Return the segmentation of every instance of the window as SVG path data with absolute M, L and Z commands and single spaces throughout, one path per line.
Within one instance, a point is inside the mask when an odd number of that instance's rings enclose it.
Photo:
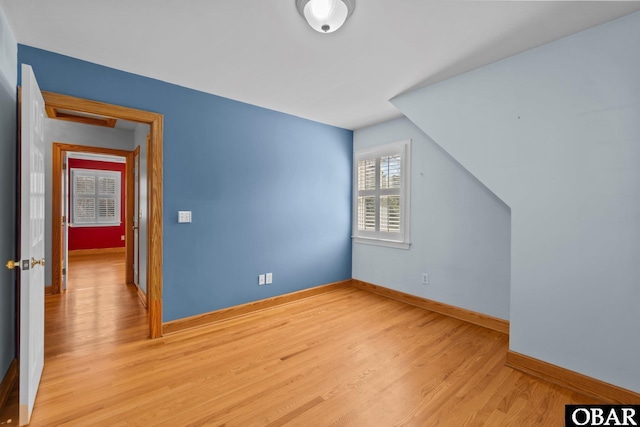
M 72 186 L 71 191 L 72 197 L 71 220 L 74 225 L 85 226 L 120 225 L 120 205 L 121 201 L 120 172 L 84 169 L 72 168 L 71 172 Z
M 411 140 L 406 140 L 361 151 L 355 152 L 354 179 L 354 214 L 353 235 L 355 243 L 364 243 L 408 249 L 410 244 L 409 240 L 410 210 L 410 160 Z

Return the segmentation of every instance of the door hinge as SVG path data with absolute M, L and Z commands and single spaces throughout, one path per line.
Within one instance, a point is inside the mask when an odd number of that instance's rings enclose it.
M 66 216 L 62 216 L 62 224 L 64 225 L 66 222 Z
M 62 268 L 62 274 L 63 276 L 66 275 L 66 268 Z
M 67 164 L 65 163 L 63 163 L 62 168 L 64 170 L 68 169 L 67 168 Z

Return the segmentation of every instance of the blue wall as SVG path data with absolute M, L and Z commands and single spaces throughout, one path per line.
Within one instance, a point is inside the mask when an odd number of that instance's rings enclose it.
M 3 265 L 8 259 L 14 259 L 16 253 L 15 249 L 16 173 L 16 154 L 17 144 L 16 133 L 17 129 L 16 124 L 17 99 L 16 82 L 17 45 L 0 6 L 0 185 L 0 259 Z M 15 357 L 15 278 L 16 272 L 7 270 L 2 264 L 0 268 L 0 381 L 2 381 L 11 363 Z
M 303 119 L 83 61 L 27 46 L 18 45 L 18 60 L 33 67 L 41 89 L 160 113 L 164 115 L 163 270 L 163 322 L 345 279 L 351 278 L 351 202 L 352 132 Z M 178 210 L 192 210 L 193 224 L 177 224 Z M 258 287 L 257 275 L 265 272 L 273 272 L 274 284 Z

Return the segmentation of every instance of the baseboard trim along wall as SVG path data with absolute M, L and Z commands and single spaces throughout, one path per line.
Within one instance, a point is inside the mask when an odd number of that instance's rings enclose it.
M 107 248 L 89 249 L 85 249 L 69 250 L 68 253 L 69 257 L 91 255 L 112 254 L 116 253 L 120 253 L 125 254 L 126 252 L 126 247 L 118 247 L 114 248 Z
M 143 292 L 139 285 L 135 284 L 137 294 L 140 300 L 146 309 L 147 307 L 148 309 L 147 302 L 147 297 L 144 291 Z
M 509 334 L 509 321 L 497 318 L 480 313 L 431 300 L 387 288 L 354 279 L 351 284 L 356 288 L 419 307 L 480 326 L 500 332 L 505 334 Z
M 608 403 L 631 404 L 640 404 L 640 394 L 593 378 L 525 355 L 509 350 L 506 357 L 506 366 L 523 372 L 535 377 L 549 382 L 602 400 Z
M 171 334 L 190 329 L 204 326 L 221 321 L 293 302 L 321 294 L 352 287 L 448 316 L 509 335 L 509 321 L 394 290 L 354 279 L 343 281 L 329 284 L 244 304 L 169 322 L 163 323 L 163 335 Z M 509 350 L 506 357 L 506 366 L 523 372 L 538 378 L 607 402 L 626 404 L 640 404 L 640 394 L 548 363 L 513 351 Z
M 343 281 L 332 283 L 269 298 L 244 304 L 223 309 L 190 317 L 163 323 L 163 335 L 170 334 L 193 328 L 204 326 L 217 322 L 278 306 L 325 293 L 331 292 L 349 287 L 351 283 L 351 279 Z
M 13 359 L 4 377 L 0 383 L 0 410 L 4 407 L 7 400 L 14 384 L 17 378 L 18 366 L 17 359 Z

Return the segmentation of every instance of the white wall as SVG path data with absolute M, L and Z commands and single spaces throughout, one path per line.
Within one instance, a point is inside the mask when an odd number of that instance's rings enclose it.
M 147 251 L 148 221 L 148 213 L 147 162 L 147 152 L 146 137 L 150 130 L 149 125 L 141 123 L 136 126 L 134 133 L 134 148 L 140 146 L 140 186 L 139 193 L 141 216 L 139 223 L 139 237 L 140 241 L 139 252 L 139 286 L 146 295 L 147 271 Z
M 640 391 L 640 233 L 640 12 L 397 98 L 393 102 L 399 109 L 512 208 L 511 350 L 635 391 Z
M 411 188 L 411 248 L 407 250 L 353 243 L 353 278 L 504 319 L 509 319 L 510 241 L 510 209 L 406 118 L 396 120 L 354 131 L 354 151 L 400 140 L 412 139 Z M 423 271 L 429 274 L 429 286 L 421 283 Z
M 8 87 L 12 93 L 15 93 L 17 82 L 17 42 L 13 33 L 9 25 L 3 10 L 0 5 L 0 75 L 1 83 Z
M 45 174 L 46 185 L 45 202 L 46 209 L 45 226 L 46 236 L 50 236 L 46 244 L 45 259 L 50 260 L 52 255 L 51 235 L 52 231 L 52 213 L 51 209 L 52 197 L 52 142 L 127 150 L 134 150 L 134 132 L 127 130 L 88 125 L 52 119 L 45 119 L 45 138 L 50 142 L 46 145 L 45 160 L 46 167 Z M 45 285 L 51 285 L 51 270 L 48 262 L 45 273 Z

